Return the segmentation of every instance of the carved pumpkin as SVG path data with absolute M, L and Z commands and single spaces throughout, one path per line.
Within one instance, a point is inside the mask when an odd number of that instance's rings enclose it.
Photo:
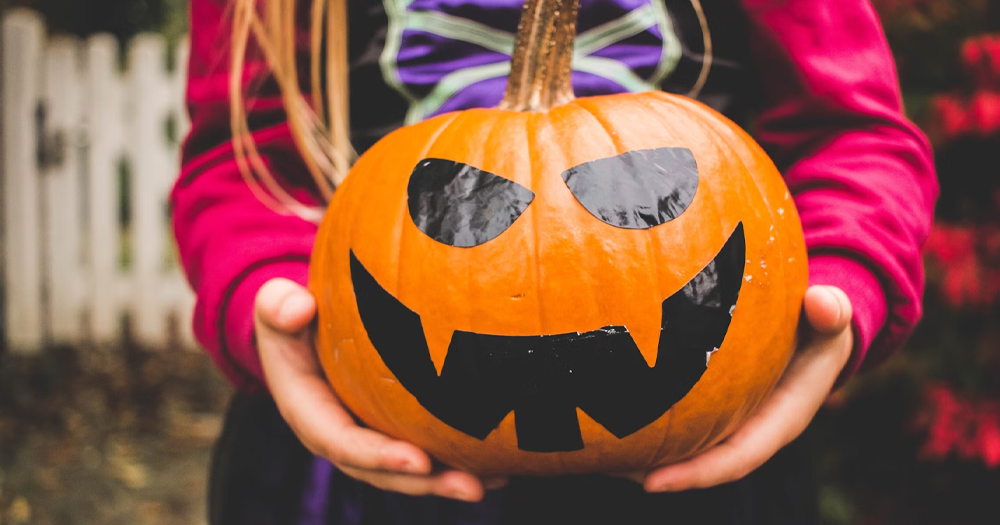
M 740 425 L 772 389 L 790 359 L 807 278 L 806 254 L 797 212 L 777 169 L 757 144 L 735 124 L 693 100 L 657 92 L 573 99 L 568 75 L 576 12 L 575 0 L 530 0 L 526 5 L 505 101 L 500 108 L 471 110 L 444 115 L 392 132 L 363 155 L 336 193 L 318 233 L 309 283 L 320 307 L 316 349 L 336 394 L 366 425 L 421 447 L 444 463 L 476 473 L 549 474 L 640 470 L 690 457 L 723 439 Z

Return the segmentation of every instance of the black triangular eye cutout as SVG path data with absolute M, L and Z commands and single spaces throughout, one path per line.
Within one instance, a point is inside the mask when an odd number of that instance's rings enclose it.
M 509 228 L 524 211 L 534 198 L 534 193 L 515 182 L 460 162 L 434 158 L 428 158 L 418 162 L 411 175 L 408 185 L 408 207 L 411 218 L 418 229 L 438 242 L 451 246 L 467 248 L 480 245 L 498 236 Z
M 565 171 L 562 176 L 573 195 L 592 215 L 610 225 L 628 229 L 648 229 L 676 218 L 684 212 L 693 200 L 699 181 L 697 163 L 690 149 L 677 147 L 651 149 L 630 151 L 613 157 L 591 161 Z

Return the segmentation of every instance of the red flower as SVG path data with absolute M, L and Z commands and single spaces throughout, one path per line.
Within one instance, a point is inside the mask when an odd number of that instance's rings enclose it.
M 928 264 L 938 270 L 938 277 L 930 282 L 937 284 L 945 300 L 953 307 L 987 307 L 1000 300 L 1000 230 L 994 227 L 984 226 L 973 228 L 938 224 L 933 227 L 924 249 Z
M 1000 402 L 990 400 L 972 401 L 961 399 L 945 384 L 932 384 L 925 389 L 925 397 L 927 405 L 916 422 L 918 427 L 925 427 L 927 431 L 927 439 L 919 452 L 920 457 L 925 460 L 940 461 L 953 454 L 965 460 L 980 460 L 989 468 L 1000 467 Z
M 949 265 L 961 260 L 974 256 L 973 245 L 974 234 L 972 229 L 959 226 L 952 226 L 938 223 L 933 226 L 924 246 L 924 252 L 933 257 L 943 265 Z
M 931 100 L 929 133 L 937 139 L 950 140 L 969 133 L 984 136 L 996 134 L 1000 131 L 1000 34 L 988 34 L 969 39 L 964 42 L 960 54 L 962 64 L 972 78 L 975 90 L 971 96 L 967 97 L 957 94 L 938 94 Z
M 930 417 L 927 434 L 927 439 L 920 451 L 920 456 L 925 459 L 932 460 L 941 460 L 947 457 L 964 442 L 969 426 L 969 412 L 964 403 L 959 401 L 947 386 L 941 385 L 930 385 L 924 392 L 929 405 Z
M 953 306 L 957 307 L 965 305 L 976 306 L 983 306 L 984 300 L 984 291 L 981 287 L 981 283 L 979 268 L 976 264 L 974 259 L 967 259 L 958 264 L 947 267 L 941 289 L 948 302 Z
M 964 134 L 971 129 L 968 112 L 966 110 L 964 101 L 957 96 L 941 94 L 934 97 L 931 102 L 931 118 L 936 123 L 945 139 L 952 139 Z
M 1000 93 L 980 90 L 974 93 L 969 101 L 968 123 L 972 129 L 977 133 L 984 136 L 992 135 L 1000 130 Z
M 979 88 L 996 90 L 1000 88 L 1000 34 L 989 34 L 968 39 L 964 42 L 961 52 L 962 64 L 972 77 L 975 84 Z
M 981 408 L 978 414 L 978 428 L 974 438 L 975 444 L 975 448 L 982 460 L 988 467 L 993 468 L 1000 466 L 1000 407 L 994 403 L 990 403 Z

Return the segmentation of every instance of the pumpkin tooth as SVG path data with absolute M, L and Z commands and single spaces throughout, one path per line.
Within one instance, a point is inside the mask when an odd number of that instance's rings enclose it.
M 424 334 L 430 356 L 439 377 L 440 376 L 448 351 L 453 336 L 454 330 L 444 323 L 438 323 L 428 320 L 422 321 Z
M 634 321 L 625 325 L 648 366 L 652 368 L 656 364 L 661 328 L 662 313 L 659 308 L 654 308 L 655 315 L 644 315 L 642 322 Z

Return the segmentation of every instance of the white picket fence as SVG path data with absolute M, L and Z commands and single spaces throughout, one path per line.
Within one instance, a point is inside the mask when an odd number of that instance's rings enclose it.
M 173 70 L 167 70 L 167 45 L 159 35 L 139 35 L 128 44 L 122 72 L 118 43 L 111 35 L 97 35 L 85 40 L 48 35 L 42 17 L 31 11 L 16 8 L 5 13 L 2 24 L 2 162 L 5 337 L 11 352 L 32 353 L 50 345 L 121 344 L 127 314 L 132 340 L 146 348 L 195 347 L 189 328 L 194 299 L 176 264 L 169 224 L 167 196 L 179 166 L 179 140 L 189 127 L 182 104 L 187 46 L 177 46 Z

